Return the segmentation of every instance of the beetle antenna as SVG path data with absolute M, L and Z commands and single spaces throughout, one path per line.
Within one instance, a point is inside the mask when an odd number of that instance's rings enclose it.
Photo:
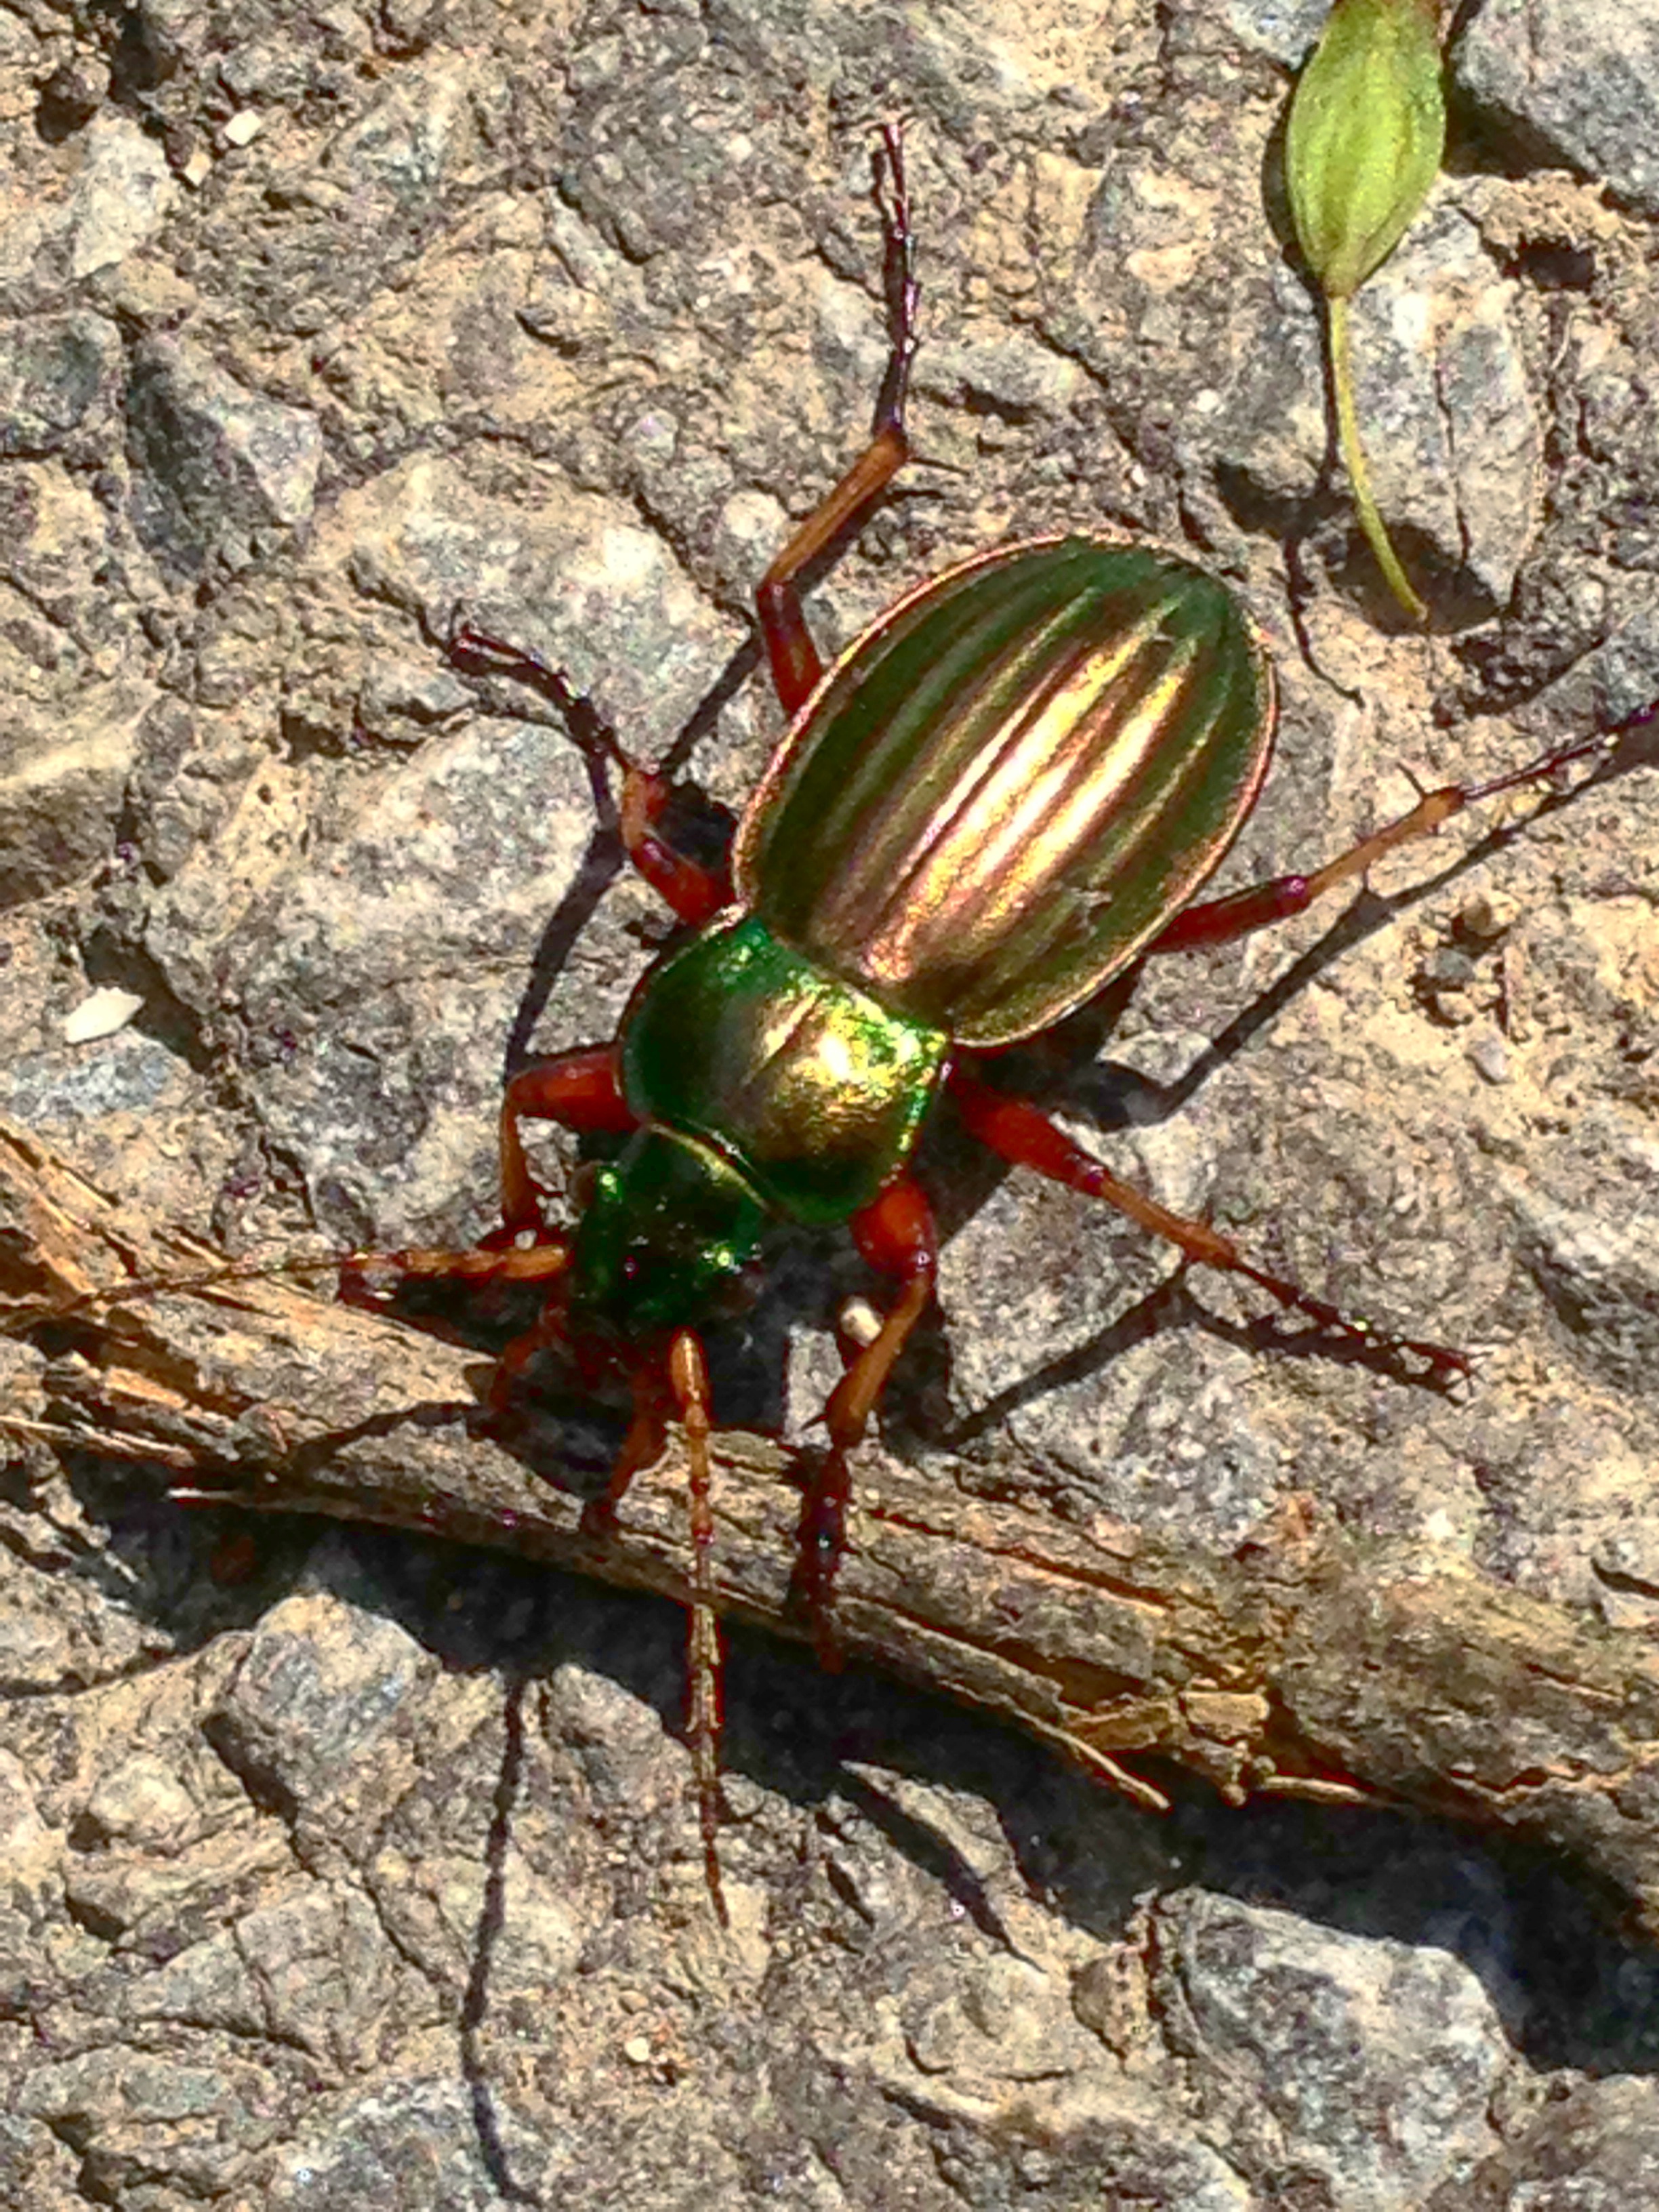
M 668 1372 L 688 1450 L 692 1569 L 688 1645 L 689 1698 L 688 1733 L 692 1756 L 705 1876 L 716 1917 L 723 1927 L 730 1925 L 719 1859 L 722 1652 L 714 1598 L 709 1446 L 711 1419 L 708 1372 L 701 1340 L 690 1328 L 677 1331 L 669 1351 Z
M 188 1295 L 233 1284 L 334 1274 L 340 1278 L 343 1295 L 372 1305 L 379 1294 L 406 1279 L 445 1279 L 468 1281 L 544 1282 L 556 1277 L 569 1266 L 570 1247 L 563 1239 L 548 1239 L 526 1246 L 482 1246 L 470 1249 L 410 1248 L 396 1250 L 358 1250 L 312 1257 L 292 1255 L 278 1261 L 224 1261 L 210 1267 L 133 1277 L 117 1284 L 96 1286 L 64 1299 L 24 1300 L 16 1310 L 0 1317 L 0 1336 L 16 1334 L 131 1299 L 173 1293 Z
M 267 1280 L 335 1272 L 345 1263 L 338 1254 L 322 1257 L 290 1256 L 280 1261 L 224 1261 L 206 1268 L 136 1276 L 118 1284 L 97 1286 L 62 1299 L 25 1299 L 16 1310 L 0 1317 L 0 1335 L 21 1334 L 29 1329 L 130 1298 L 177 1292 L 186 1294 L 240 1281 Z

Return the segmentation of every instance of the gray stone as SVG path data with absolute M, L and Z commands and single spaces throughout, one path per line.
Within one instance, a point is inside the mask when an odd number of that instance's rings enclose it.
M 1535 1191 L 1517 1195 L 1517 1210 L 1526 1255 L 1566 1329 L 1585 1344 L 1589 1355 L 1615 1382 L 1639 1389 L 1654 1373 L 1659 1359 L 1659 1216 L 1611 1220 L 1592 1209 L 1561 1204 Z
M 245 2064 L 197 2065 L 118 2047 L 39 2068 L 30 2075 L 15 2108 L 19 2117 L 43 2118 L 78 2151 L 80 2189 L 94 2201 L 120 2204 L 147 2184 L 167 2184 L 187 2197 L 222 2196 L 242 2175 L 255 2152 L 276 2130 L 276 2115 L 263 2091 L 258 2070 Z
M 418 1644 L 393 1624 L 320 1592 L 291 1597 L 267 1615 L 210 1719 L 211 1741 L 235 1771 L 290 1802 L 314 1797 L 319 1790 L 380 1790 L 392 1786 L 386 1763 L 401 1714 L 420 1686 L 424 1668 Z
M 43 454 L 60 449 L 91 414 L 110 405 L 121 359 L 119 338 L 110 323 L 97 314 L 78 313 L 13 322 L 0 329 L 0 458 Z
M 400 2212 L 495 2212 L 501 2201 L 494 2176 L 481 2160 L 472 2107 L 465 2085 L 448 2072 L 434 2072 L 361 2092 L 308 2122 L 297 2139 L 284 2146 L 263 2199 L 270 2212 L 360 2212 L 367 2203 L 396 2205 Z M 544 2138 L 496 2110 L 514 2190 L 536 2191 L 557 2172 L 568 2145 Z M 718 2169 L 696 2179 L 712 2191 L 719 2179 Z
M 1510 2060 L 1500 2020 L 1480 1982 L 1457 1959 L 1442 1950 L 1317 1929 L 1289 1915 L 1193 1891 L 1167 1901 L 1158 1915 L 1168 1995 L 1184 2008 L 1177 2037 L 1187 2043 L 1200 2106 L 1218 2121 L 1225 2115 L 1261 2180 L 1322 2190 L 1332 2212 L 1411 2212 L 1449 2175 L 1467 2172 L 1495 2147 L 1488 2106 Z
M 1532 2126 L 1480 2171 L 1471 2185 L 1436 2193 L 1424 2212 L 1644 2212 L 1659 2203 L 1659 2085 L 1648 2078 L 1580 2082 L 1544 2106 Z
M 155 694 L 147 686 L 119 683 L 86 689 L 71 708 L 50 713 L 14 698 L 0 743 L 0 908 L 73 880 L 109 853 L 126 777 L 135 756 L 135 730 Z
M 275 2041 L 310 2052 L 331 2066 L 353 2070 L 373 2059 L 379 2029 L 394 1991 L 393 1957 L 371 1904 L 354 1892 L 317 1886 L 242 1916 L 228 1932 L 186 1949 L 134 1987 L 126 2008 L 133 2021 L 169 2021 Z
M 159 562 L 178 574 L 193 575 L 216 553 L 244 560 L 250 534 L 274 526 L 283 531 L 302 522 L 312 510 L 322 451 L 320 430 L 311 414 L 245 390 L 187 342 L 155 336 L 135 348 L 125 402 L 131 447 L 137 470 L 132 506 L 134 527 Z
M 1229 24 L 1237 35 L 1289 67 L 1299 66 L 1318 38 L 1329 11 L 1330 0 L 1228 0 L 1225 15 Z
M 112 111 L 94 118 L 83 136 L 82 161 L 68 208 L 70 274 L 82 280 L 125 259 L 158 230 L 179 194 L 161 146 L 131 118 Z
M 1593 179 L 1605 179 L 1615 196 L 1647 212 L 1659 212 L 1659 160 L 1650 125 L 1659 99 L 1659 17 L 1641 0 L 1489 0 L 1470 20 L 1451 58 L 1457 85 L 1539 161 L 1568 163 Z

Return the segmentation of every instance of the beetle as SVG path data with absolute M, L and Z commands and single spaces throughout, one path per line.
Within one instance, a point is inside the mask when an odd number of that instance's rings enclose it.
M 981 551 L 908 592 L 824 670 L 801 608 L 802 578 L 871 514 L 910 452 L 905 419 L 920 303 L 901 133 L 889 125 L 873 154 L 890 349 L 868 445 L 769 568 L 756 592 L 759 627 L 787 727 L 738 827 L 726 866 L 707 867 L 676 848 L 663 828 L 672 786 L 638 762 L 557 667 L 459 620 L 448 642 L 461 667 L 534 686 L 621 775 L 620 827 L 628 857 L 690 932 L 643 975 L 612 1042 L 530 1063 L 507 1082 L 500 1116 L 501 1226 L 475 1248 L 355 1255 L 343 1270 L 346 1295 L 376 1304 L 403 1278 L 532 1284 L 544 1298 L 541 1320 L 502 1354 L 491 1395 L 497 1411 L 540 1349 L 562 1345 L 589 1384 L 619 1375 L 632 1389 L 633 1419 L 588 1525 L 601 1530 L 636 1472 L 659 1456 L 674 1419 L 685 1436 L 693 1553 L 689 1723 L 707 1881 L 724 1918 L 717 1851 L 720 1657 L 712 1546 L 709 1385 L 701 1328 L 748 1293 L 769 1225 L 848 1226 L 860 1254 L 896 1293 L 823 1407 L 828 1441 L 805 1488 L 796 1583 L 823 1658 L 835 1663 L 834 1576 L 848 1534 L 849 1463 L 906 1341 L 933 1301 L 939 1246 L 932 1211 L 909 1164 L 923 1124 L 946 1092 L 968 1129 L 1005 1158 L 1114 1206 L 1194 1262 L 1238 1274 L 1325 1332 L 1443 1385 L 1468 1371 L 1463 1353 L 1423 1340 L 1384 1337 L 1127 1185 L 988 1072 L 986 1055 L 1048 1029 L 1142 958 L 1223 942 L 1295 914 L 1475 801 L 1543 779 L 1606 744 L 1597 736 L 1480 785 L 1444 787 L 1319 868 L 1194 904 L 1252 809 L 1269 766 L 1277 717 L 1266 642 L 1231 589 L 1186 558 L 1101 534 L 1041 537 Z M 520 1124 L 538 1118 L 616 1141 L 567 1224 L 551 1226 L 527 1163 Z

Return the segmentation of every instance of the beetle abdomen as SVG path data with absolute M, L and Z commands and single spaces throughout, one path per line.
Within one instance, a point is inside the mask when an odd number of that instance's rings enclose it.
M 977 1046 L 1006 1042 L 1053 1024 L 1127 965 L 1219 863 L 1254 801 L 1271 753 L 1274 710 L 1270 663 L 1252 624 L 1227 586 L 1188 562 L 1122 544 L 1074 537 L 1003 548 L 932 580 L 886 613 L 838 662 L 780 746 L 741 823 L 733 857 L 738 894 L 783 941 L 889 1006 Z
M 936 1086 L 949 1040 L 939 1030 L 886 1007 L 779 941 L 755 916 L 717 923 L 655 968 L 642 982 L 624 1021 L 621 1042 L 624 1095 L 640 1120 L 699 1139 L 732 1162 L 772 1209 L 809 1224 L 842 1221 L 869 1203 L 908 1155 Z

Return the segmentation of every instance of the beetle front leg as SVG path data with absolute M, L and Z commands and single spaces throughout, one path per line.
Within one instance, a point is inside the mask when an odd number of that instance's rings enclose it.
M 756 591 L 757 612 L 777 694 L 786 714 L 793 716 L 809 697 L 822 676 L 822 662 L 805 623 L 799 592 L 801 575 L 866 518 L 910 452 L 904 417 L 909 377 L 917 343 L 915 321 L 920 291 L 914 272 L 914 245 L 899 125 L 888 124 L 872 158 L 875 194 L 884 227 L 884 282 L 890 335 L 889 361 L 875 409 L 869 445 L 774 560 Z
M 635 1475 L 660 1457 L 666 1444 L 668 1419 L 677 1413 L 686 1439 L 692 1560 L 692 1601 L 687 1611 L 688 1740 L 691 1750 L 706 1877 L 716 1912 L 723 1925 L 728 1921 L 718 1860 L 721 1648 L 714 1599 L 708 1440 L 712 1422 L 706 1364 L 700 1340 L 692 1331 L 682 1329 L 672 1339 L 665 1364 L 650 1359 L 632 1375 L 635 1414 L 605 1489 L 583 1510 L 585 1533 L 600 1541 L 608 1534 L 618 1506 Z
M 1373 1354 L 1409 1354 L 1424 1364 L 1428 1372 L 1422 1379 L 1439 1387 L 1470 1372 L 1470 1358 L 1459 1351 L 1430 1342 L 1385 1334 L 1250 1262 L 1237 1245 L 1203 1222 L 1176 1215 L 1117 1176 L 1066 1136 L 1033 1102 L 1003 1095 L 958 1062 L 949 1078 L 950 1090 L 969 1131 L 1009 1162 L 1030 1167 L 1073 1190 L 1106 1200 L 1144 1229 L 1177 1245 L 1188 1261 L 1243 1276 L 1265 1291 L 1285 1309 L 1303 1314 L 1322 1328 Z
M 722 1715 L 722 1648 L 714 1604 L 709 1439 L 712 1417 L 706 1362 L 699 1337 L 684 1328 L 670 1342 L 666 1360 L 648 1359 L 631 1375 L 635 1413 L 604 1491 L 584 1507 L 582 1528 L 597 1542 L 610 1534 L 617 1507 L 636 1474 L 662 1456 L 671 1416 L 680 1419 L 687 1449 L 689 1514 L 692 1550 L 692 1599 L 688 1609 L 687 1663 L 688 1694 L 687 1738 L 691 1753 L 705 1875 L 714 1907 L 722 1925 L 730 1925 L 717 1854 L 720 1814 L 719 1755 Z
M 1606 733 L 1558 750 L 1515 770 L 1480 785 L 1444 787 L 1425 794 L 1414 807 L 1310 874 L 1291 874 L 1271 879 L 1218 899 L 1188 907 L 1146 948 L 1151 955 L 1223 944 L 1303 912 L 1317 899 L 1343 883 L 1362 876 L 1392 850 L 1435 833 L 1443 823 L 1472 805 L 1529 783 L 1547 782 L 1560 770 L 1605 750 L 1610 739 Z
M 516 1376 L 545 1344 L 562 1334 L 562 1279 L 571 1261 L 568 1241 L 545 1232 L 540 1192 L 530 1175 L 519 1124 L 525 1118 L 553 1120 L 577 1132 L 630 1132 L 637 1124 L 622 1094 L 617 1049 L 614 1046 L 577 1051 L 532 1063 L 510 1079 L 504 1092 L 500 1124 L 502 1226 L 468 1249 L 428 1248 L 352 1254 L 340 1263 L 340 1293 L 346 1302 L 376 1310 L 402 1282 L 413 1279 L 469 1284 L 546 1284 L 550 1295 L 550 1310 L 535 1328 L 513 1340 L 501 1352 L 490 1392 L 492 1407 L 500 1413 Z
M 823 1410 L 830 1441 L 807 1489 L 799 1528 L 796 1594 L 809 1614 L 819 1662 L 829 1668 L 839 1665 L 839 1654 L 829 1614 L 834 1577 L 845 1547 L 850 1486 L 848 1455 L 861 1438 L 903 1346 L 933 1297 L 938 1267 L 938 1233 L 927 1198 L 915 1181 L 902 1175 L 852 1220 L 853 1235 L 864 1258 L 879 1272 L 900 1279 L 901 1291 L 873 1340 L 856 1354 Z
M 499 1115 L 502 1228 L 485 1242 L 505 1242 L 542 1229 L 541 1193 L 530 1175 L 520 1127 L 524 1119 L 550 1120 L 577 1133 L 630 1133 L 638 1124 L 623 1094 L 617 1049 L 614 1045 L 572 1052 L 530 1063 L 508 1080 Z

